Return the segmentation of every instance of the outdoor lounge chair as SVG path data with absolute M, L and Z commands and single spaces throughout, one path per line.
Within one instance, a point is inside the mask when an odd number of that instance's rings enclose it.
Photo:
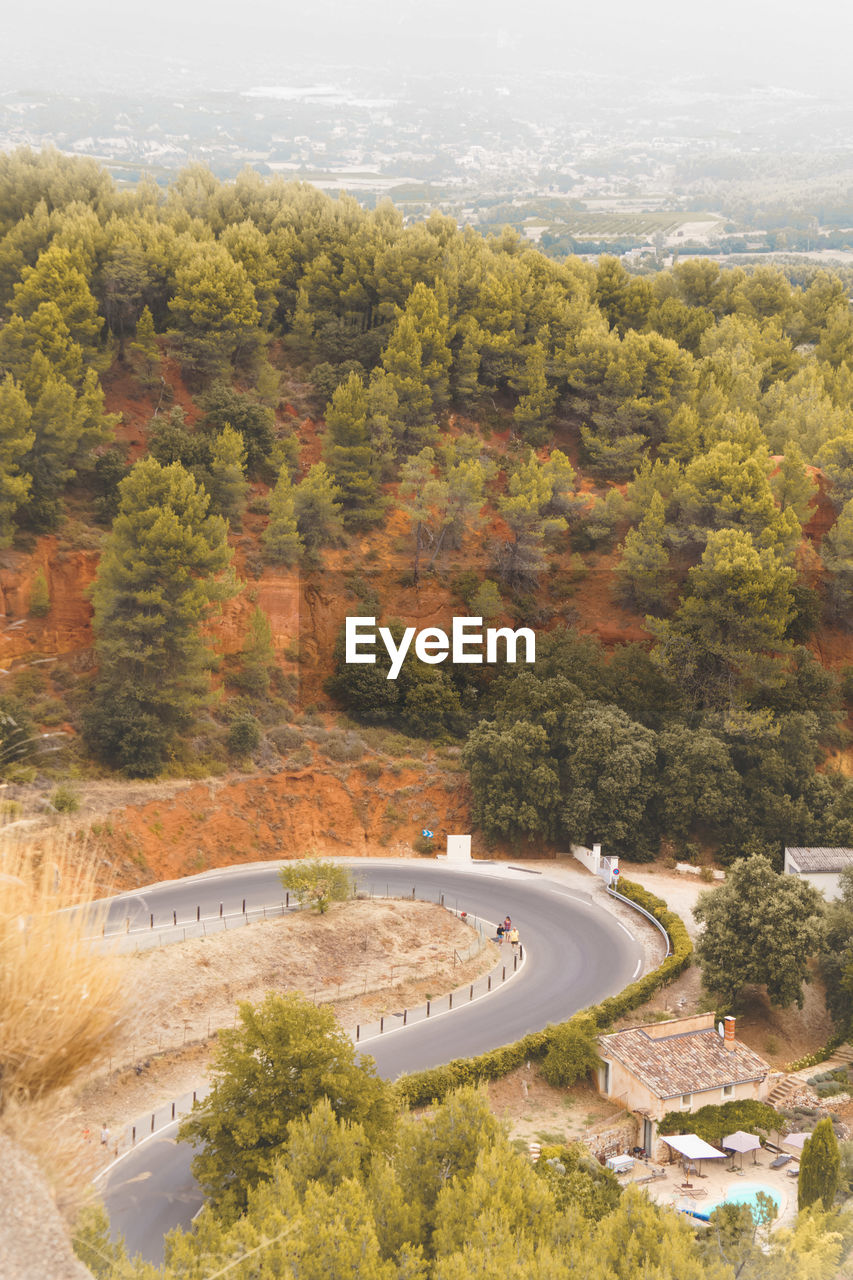
M 786 1170 L 787 1176 L 794 1178 L 798 1178 L 799 1174 L 799 1166 L 795 1167 Z
M 781 1154 L 769 1164 L 770 1169 L 778 1169 L 789 1163 L 794 1158 L 789 1155 Z

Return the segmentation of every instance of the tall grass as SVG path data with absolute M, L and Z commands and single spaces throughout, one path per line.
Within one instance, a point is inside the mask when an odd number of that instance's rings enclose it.
M 123 967 L 118 958 L 99 954 L 87 939 L 101 927 L 93 911 L 69 910 L 98 896 L 92 852 L 59 833 L 33 844 L 0 833 L 0 1114 L 12 1106 L 44 1099 L 108 1052 L 123 1019 Z

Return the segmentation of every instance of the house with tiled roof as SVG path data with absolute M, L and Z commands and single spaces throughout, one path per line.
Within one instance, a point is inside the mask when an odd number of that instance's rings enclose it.
M 735 1018 L 725 1019 L 725 1039 L 715 1026 L 713 1014 L 707 1013 L 635 1027 L 599 1037 L 598 1048 L 603 1064 L 599 1071 L 599 1092 L 643 1119 L 642 1147 L 653 1153 L 657 1136 L 656 1123 L 669 1111 L 695 1112 L 702 1107 L 746 1098 L 764 1101 L 769 1091 L 770 1066 L 758 1054 L 735 1040 Z
M 837 847 L 785 847 L 784 872 L 805 879 L 821 892 L 828 901 L 841 897 L 840 880 L 841 872 L 848 867 L 853 867 L 853 849 Z

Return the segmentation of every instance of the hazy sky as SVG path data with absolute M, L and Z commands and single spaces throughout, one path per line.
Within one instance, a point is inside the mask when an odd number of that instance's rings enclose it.
M 297 68 L 310 77 L 313 68 L 345 63 L 418 73 L 439 69 L 463 77 L 467 69 L 500 73 L 513 68 L 521 70 L 671 77 L 710 75 L 797 87 L 845 98 L 853 94 L 848 67 L 853 7 L 845 0 L 714 0 L 701 6 L 686 0 L 584 0 L 347 0 L 148 0 L 134 9 L 111 0 L 31 0 L 25 4 L 5 0 L 0 61 L 0 91 L 18 88 L 25 78 L 34 88 L 82 78 L 90 84 L 138 81 L 140 64 L 146 63 L 153 80 L 180 63 L 195 83 L 233 88 Z

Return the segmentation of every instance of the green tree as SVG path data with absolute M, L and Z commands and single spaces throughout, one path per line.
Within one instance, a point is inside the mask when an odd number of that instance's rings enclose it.
M 254 290 L 242 264 L 236 262 L 224 246 L 214 241 L 189 244 L 175 274 L 175 292 L 168 305 L 176 326 L 175 336 L 180 348 L 184 366 L 188 373 L 205 381 L 217 376 L 224 376 L 234 367 L 250 368 L 260 348 L 259 312 Z
M 651 621 L 650 628 L 657 639 L 656 658 L 695 702 L 715 706 L 732 706 L 754 685 L 779 680 L 779 657 L 789 650 L 786 631 L 793 612 L 794 569 L 780 563 L 773 551 L 757 549 L 748 533 L 733 528 L 710 533 L 700 564 L 689 571 L 687 590 L 673 618 Z
M 96 755 L 133 776 L 150 776 L 160 769 L 178 734 L 192 724 L 196 711 L 209 696 L 209 652 L 200 629 L 215 605 L 234 593 L 225 521 L 208 513 L 209 497 L 178 463 L 163 468 L 154 458 L 140 460 L 120 485 L 121 506 L 103 551 L 92 592 L 98 673 L 93 699 L 85 718 L 85 734 Z
M 622 555 L 617 570 L 620 593 L 643 612 L 659 612 L 666 604 L 671 593 L 669 553 L 666 544 L 667 531 L 664 499 L 656 490 L 652 495 L 648 510 L 637 528 L 627 532 L 622 548 Z
M 580 1080 L 584 1080 L 602 1064 L 597 1048 L 598 1028 L 590 1017 L 577 1015 L 553 1029 L 548 1050 L 542 1064 L 542 1073 L 547 1082 L 556 1087 L 570 1087 Z
M 283 887 L 296 895 L 302 905 L 309 905 L 320 914 L 325 914 L 332 902 L 349 900 L 353 895 L 353 884 L 351 874 L 346 868 L 331 862 L 310 858 L 299 860 L 281 868 L 279 875 Z
M 361 379 L 354 371 L 334 392 L 326 411 L 326 435 L 324 443 L 324 457 L 333 480 L 340 490 L 344 522 L 349 528 L 364 528 L 374 523 L 381 517 L 382 509 L 379 488 L 379 477 L 374 458 L 368 426 L 369 398 Z
M 35 440 L 35 433 L 30 429 L 31 411 L 23 392 L 8 373 L 0 384 L 0 547 L 8 546 L 12 539 L 12 520 L 16 512 L 26 501 L 30 493 L 32 478 L 23 467 Z
M 150 308 L 146 305 L 143 309 L 136 324 L 134 340 L 130 343 L 130 351 L 139 371 L 140 378 L 145 386 L 150 387 L 155 386 L 159 380 L 159 368 L 160 350 L 157 342 L 155 326 Z
M 29 613 L 33 616 L 41 617 L 47 614 L 50 608 L 50 598 L 48 582 L 44 571 L 41 567 L 36 571 L 30 593 L 29 604 Z
M 546 463 L 541 463 L 533 456 L 513 472 L 508 481 L 506 495 L 498 499 L 499 512 L 511 531 L 513 540 L 505 544 L 500 560 L 502 577 L 512 585 L 534 585 L 545 563 L 543 549 L 546 539 L 554 537 L 568 527 L 563 511 L 565 498 L 574 480 L 574 473 L 566 457 L 556 449 Z
M 486 578 L 478 587 L 470 602 L 470 607 L 472 616 L 482 617 L 485 622 L 490 622 L 500 615 L 504 608 L 497 584 Z
M 10 309 L 26 321 L 42 303 L 53 303 L 57 308 L 74 342 L 78 343 L 87 357 L 92 360 L 96 354 L 103 324 L 81 263 L 80 255 L 58 244 L 53 244 L 40 254 L 35 266 L 26 268 L 22 271 L 20 283 L 15 286 L 13 302 Z
M 295 564 L 304 548 L 302 537 L 297 526 L 295 493 L 286 464 L 281 469 L 270 499 L 270 518 L 262 536 L 266 558 L 275 563 L 290 565 Z
M 818 1201 L 827 1212 L 832 1209 L 839 1186 L 840 1166 L 840 1152 L 831 1119 L 825 1116 L 816 1125 L 811 1137 L 804 1144 L 800 1161 L 800 1171 L 798 1183 L 798 1209 L 802 1211 Z
M 775 475 L 771 477 L 771 487 L 782 510 L 792 507 L 801 525 L 808 519 L 811 500 L 816 492 L 817 486 L 814 477 L 807 472 L 802 452 L 796 442 L 791 441 L 786 447 L 785 452 Z
M 370 1159 L 370 1147 L 363 1127 L 358 1123 L 340 1119 L 336 1114 L 328 1097 L 324 1096 L 314 1106 L 308 1114 L 297 1116 L 288 1125 L 286 1153 L 284 1163 L 299 1194 L 304 1196 L 310 1185 L 317 1184 L 331 1190 L 349 1179 L 358 1179 Z
M 245 471 L 247 457 L 242 435 L 227 425 L 212 443 L 209 467 L 209 478 L 206 486 L 210 495 L 212 510 L 226 519 L 232 527 L 240 529 L 249 487 Z
M 266 697 L 269 693 L 273 673 L 276 665 L 271 626 L 269 616 L 260 606 L 256 606 L 250 617 L 248 631 L 240 653 L 240 670 L 231 680 L 246 692 L 256 697 Z
M 299 485 L 294 489 L 293 500 L 298 531 L 307 553 L 313 557 L 321 546 L 340 544 L 344 539 L 340 491 L 333 481 L 324 462 L 320 462 L 313 465 Z
M 803 1003 L 802 983 L 807 980 L 809 959 L 819 951 L 823 933 L 823 901 L 818 891 L 797 877 L 775 873 L 769 860 L 759 854 L 734 863 L 723 886 L 701 895 L 693 913 L 696 919 L 705 926 L 696 947 L 702 970 L 703 984 L 710 993 L 730 1006 L 748 983 L 765 985 L 772 1004 L 785 1008 L 795 1001 L 800 1009 Z
M 821 546 L 821 559 L 826 570 L 832 575 L 828 585 L 828 594 L 834 616 L 845 625 L 850 625 L 851 619 L 850 606 L 853 599 L 853 497 L 841 509 L 833 526 L 824 537 Z
M 557 401 L 557 389 L 548 383 L 546 350 L 539 338 L 527 352 L 525 361 L 524 390 L 513 413 L 514 421 L 521 435 L 535 445 L 544 443 L 547 438 Z
M 209 1094 L 182 1124 L 178 1137 L 200 1148 L 193 1160 L 193 1172 L 221 1217 L 232 1218 L 245 1207 L 249 1189 L 272 1176 L 277 1158 L 285 1153 L 290 1122 L 307 1115 L 323 1097 L 328 1098 L 338 1119 L 361 1123 L 369 1141 L 381 1149 L 388 1130 L 391 1113 L 387 1086 L 376 1076 L 371 1058 L 361 1057 L 328 1008 L 318 1007 L 298 994 L 278 995 L 270 992 L 257 1007 L 243 1001 L 239 1006 L 239 1026 L 220 1032 Z
M 398 1128 L 395 1166 L 405 1202 L 412 1206 L 420 1223 L 418 1238 L 428 1247 L 439 1220 L 439 1204 L 441 1193 L 457 1179 L 461 1182 L 471 1176 L 482 1153 L 497 1147 L 510 1160 L 500 1127 L 483 1093 L 476 1088 L 466 1087 L 450 1093 L 424 1123 L 407 1117 Z
M 251 394 L 242 392 L 222 381 L 217 380 L 199 399 L 205 413 L 202 426 L 205 433 L 215 435 L 228 426 L 241 434 L 247 454 L 246 468 L 250 475 L 266 474 L 276 444 L 275 433 L 275 415 L 267 405 L 262 404 Z
M 545 728 L 522 719 L 508 726 L 482 720 L 470 734 L 463 752 L 463 761 L 469 771 L 474 801 L 473 817 L 488 838 L 528 839 L 538 835 L 553 839 L 559 827 L 561 784 L 558 760 L 551 748 Z
M 824 474 L 831 482 L 829 496 L 836 510 L 840 510 L 853 496 L 853 427 L 826 441 L 821 447 L 817 457 L 817 461 Z

